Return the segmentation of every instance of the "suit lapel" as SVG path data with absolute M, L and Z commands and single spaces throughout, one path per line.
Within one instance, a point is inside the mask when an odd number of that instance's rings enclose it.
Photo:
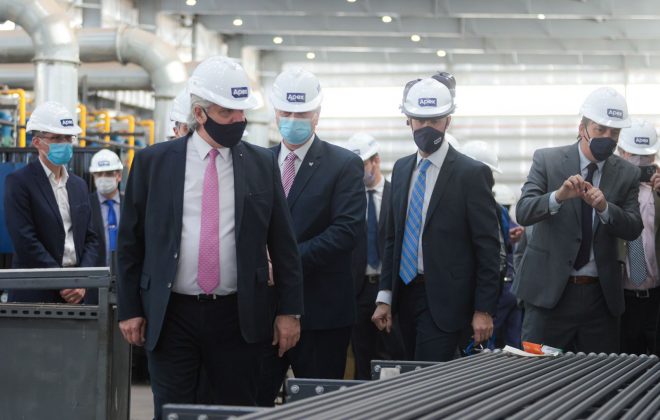
M 381 200 L 381 206 L 379 214 L 379 223 L 378 230 L 380 236 L 381 230 L 384 232 L 387 213 L 387 203 L 389 202 L 391 190 L 390 183 L 385 180 L 383 192 Z M 379 238 L 380 241 L 383 238 Z
M 296 175 L 292 186 L 287 198 L 290 210 L 291 209 L 312 176 L 321 164 L 323 146 L 320 139 L 315 136 L 314 140 L 303 161 Z
M 236 243 L 238 244 L 244 206 L 245 196 L 245 178 L 246 174 L 244 158 L 244 147 L 242 143 L 240 143 L 231 149 L 233 168 L 234 176 L 235 222 L 235 227 Z
M 38 159 L 30 163 L 32 172 L 35 178 L 37 184 L 47 202 L 51 208 L 55 217 L 58 222 L 61 229 L 64 230 L 63 222 L 61 216 L 53 190 L 49 180 L 41 164 Z
M 168 156 L 169 162 L 165 167 L 165 170 L 169 170 L 170 176 L 170 184 L 172 187 L 172 209 L 174 217 L 174 226 L 176 234 L 176 244 L 180 243 L 182 227 L 182 221 L 184 194 L 185 173 L 187 144 L 190 139 L 190 135 L 181 139 L 172 141 L 179 142 L 171 148 Z
M 433 190 L 427 211 L 424 225 L 424 229 L 427 226 L 435 209 L 436 209 L 445 190 L 452 175 L 452 171 L 456 158 L 456 153 L 453 148 L 450 147 L 441 168 Z
M 401 167 L 399 171 L 400 175 L 395 179 L 393 176 L 392 183 L 393 198 L 393 207 L 395 214 L 389 216 L 396 218 L 395 219 L 395 226 L 400 227 L 404 227 L 408 202 L 408 193 L 411 179 L 416 163 L 417 153 L 401 159 L 402 160 Z
M 562 161 L 562 172 L 564 180 L 573 175 L 581 174 L 580 161 L 578 148 L 580 143 L 575 143 L 574 145 L 566 148 L 564 158 Z M 581 224 L 581 200 L 576 198 L 569 200 L 564 204 L 570 206 L 573 210 L 577 219 L 578 224 Z

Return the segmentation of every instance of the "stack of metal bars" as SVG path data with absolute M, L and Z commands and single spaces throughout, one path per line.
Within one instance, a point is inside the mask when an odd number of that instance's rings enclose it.
M 660 419 L 660 364 L 655 356 L 618 355 L 571 353 L 556 357 L 534 358 L 520 357 L 497 352 L 488 352 L 460 359 L 400 375 L 390 379 L 371 382 L 241 417 L 241 419 L 428 419 L 528 419 Z

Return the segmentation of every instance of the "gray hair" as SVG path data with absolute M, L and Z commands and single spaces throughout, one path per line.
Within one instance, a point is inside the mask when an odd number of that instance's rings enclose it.
M 213 103 L 198 96 L 191 93 L 191 106 L 187 124 L 190 132 L 195 132 L 199 124 L 195 118 L 194 109 L 197 105 L 206 111 Z

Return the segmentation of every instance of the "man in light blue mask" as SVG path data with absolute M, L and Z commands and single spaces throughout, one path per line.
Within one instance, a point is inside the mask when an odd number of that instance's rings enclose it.
M 301 321 L 302 329 L 299 344 L 281 357 L 274 351 L 266 353 L 257 402 L 269 407 L 273 402 L 290 364 L 297 377 L 339 379 L 343 377 L 351 328 L 356 319 L 355 296 L 351 267 L 351 260 L 357 237 L 363 233 L 366 211 L 366 197 L 363 180 L 364 168 L 362 159 L 350 151 L 323 141 L 314 134 L 318 123 L 323 95 L 319 82 L 315 75 L 301 68 L 291 68 L 281 73 L 275 80 L 270 98 L 275 109 L 277 125 L 282 136 L 282 143 L 272 149 L 278 161 L 303 267 L 304 295 L 305 311 Z
M 14 249 L 12 264 L 15 268 L 94 267 L 98 254 L 98 238 L 92 226 L 91 209 L 88 196 L 88 187 L 83 179 L 67 171 L 66 167 L 73 155 L 72 143 L 81 131 L 70 111 L 59 103 L 45 102 L 34 110 L 25 129 L 32 134 L 32 142 L 38 153 L 39 158 L 6 177 L 4 201 L 7 225 Z M 15 290 L 9 292 L 9 300 L 15 302 L 80 303 L 85 295 L 85 289 L 65 289 L 61 290 Z

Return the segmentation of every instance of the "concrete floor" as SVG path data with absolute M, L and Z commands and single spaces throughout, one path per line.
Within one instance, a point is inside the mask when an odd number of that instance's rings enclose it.
M 153 419 L 153 398 L 150 386 L 148 385 L 133 385 L 131 388 L 131 397 L 130 420 L 149 420 Z

